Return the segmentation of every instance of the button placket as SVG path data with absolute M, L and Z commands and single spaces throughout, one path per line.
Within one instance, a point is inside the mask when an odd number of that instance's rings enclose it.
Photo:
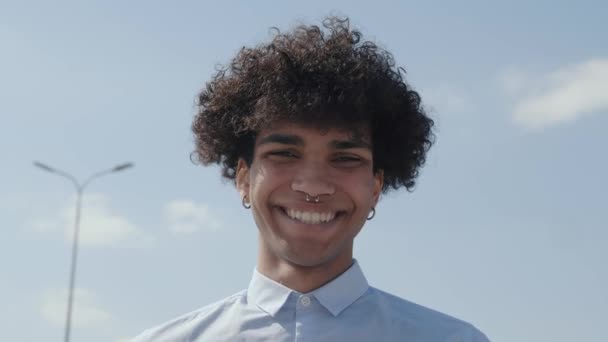
M 310 295 L 301 294 L 297 299 L 297 306 L 295 316 L 296 327 L 295 334 L 295 342 L 306 341 L 310 341 L 315 334 L 311 335 L 311 329 L 315 330 L 314 329 L 314 324 L 311 323 L 314 322 L 314 308 L 315 306 L 313 302 L 314 298 Z

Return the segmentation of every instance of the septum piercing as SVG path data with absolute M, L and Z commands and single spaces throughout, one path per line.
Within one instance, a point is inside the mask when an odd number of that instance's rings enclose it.
M 305 201 L 309 203 L 311 202 L 318 203 L 319 203 L 320 199 L 320 196 L 311 197 L 310 195 L 306 194 Z

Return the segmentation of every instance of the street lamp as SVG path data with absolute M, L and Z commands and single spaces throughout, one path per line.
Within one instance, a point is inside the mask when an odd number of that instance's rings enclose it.
M 74 184 L 77 192 L 77 197 L 74 232 L 72 244 L 72 252 L 70 276 L 69 283 L 68 304 L 64 340 L 65 342 L 69 342 L 70 338 L 71 323 L 72 309 L 77 259 L 79 235 L 80 215 L 81 210 L 82 194 L 86 186 L 93 180 L 107 174 L 123 171 L 124 170 L 133 167 L 133 163 L 124 163 L 103 171 L 98 172 L 92 175 L 83 183 L 79 183 L 75 177 L 68 173 L 51 167 L 37 161 L 33 161 L 35 166 L 43 170 L 59 175 L 68 179 Z

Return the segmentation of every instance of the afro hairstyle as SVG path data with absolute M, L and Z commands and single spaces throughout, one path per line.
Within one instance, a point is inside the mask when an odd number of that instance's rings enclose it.
M 252 162 L 255 138 L 260 129 L 278 121 L 289 121 L 318 127 L 347 129 L 355 132 L 362 127 L 367 127 L 371 136 L 374 171 L 382 170 L 384 174 L 383 192 L 403 187 L 412 192 L 420 169 L 425 162 L 426 154 L 434 141 L 433 120 L 427 116 L 421 104 L 421 97 L 404 80 L 405 69 L 396 67 L 393 55 L 370 41 L 362 41 L 362 33 L 351 28 L 348 18 L 327 17 L 321 27 L 301 25 L 284 34 L 274 27 L 274 36 L 270 42 L 253 47 L 243 47 L 229 64 L 220 67 L 198 96 L 198 110 L 192 125 L 196 146 L 192 159 L 205 165 L 220 164 L 224 178 L 234 181 L 238 160 L 242 158 L 249 166 Z

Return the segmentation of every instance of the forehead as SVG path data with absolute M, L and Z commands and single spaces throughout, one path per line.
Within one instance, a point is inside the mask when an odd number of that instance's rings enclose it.
M 334 140 L 343 141 L 358 141 L 371 146 L 372 140 L 369 125 L 359 124 L 351 127 L 335 126 L 280 121 L 274 123 L 259 131 L 256 138 L 256 145 L 270 136 L 277 135 L 293 136 L 302 138 L 305 141 L 309 139 Z

